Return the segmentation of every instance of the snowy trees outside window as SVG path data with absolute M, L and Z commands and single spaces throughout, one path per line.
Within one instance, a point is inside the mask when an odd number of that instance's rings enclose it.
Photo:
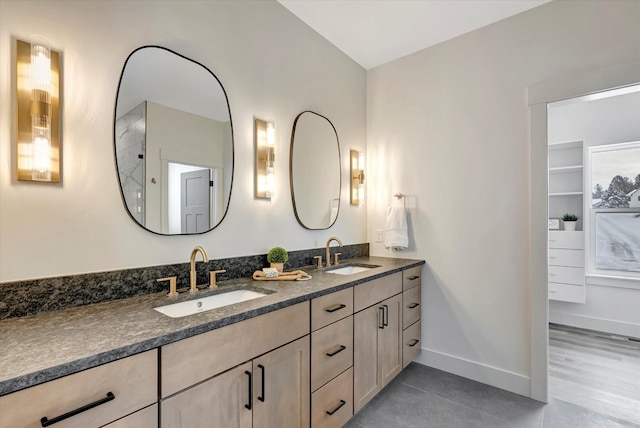
M 591 201 L 590 226 L 588 232 L 592 234 L 593 267 L 597 270 L 640 273 L 640 142 L 635 142 L 606 146 L 590 147 Z

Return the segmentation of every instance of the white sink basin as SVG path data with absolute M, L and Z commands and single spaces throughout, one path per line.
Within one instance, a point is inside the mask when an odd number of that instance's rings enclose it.
M 349 265 L 344 267 L 329 270 L 325 271 L 328 273 L 342 275 L 349 275 L 367 271 L 374 268 L 379 266 L 363 266 L 353 265 Z
M 198 299 L 177 303 L 167 305 L 155 308 L 153 309 L 172 318 L 178 318 L 206 311 L 213 309 L 262 297 L 268 295 L 263 293 L 257 292 L 250 290 L 235 290 Z

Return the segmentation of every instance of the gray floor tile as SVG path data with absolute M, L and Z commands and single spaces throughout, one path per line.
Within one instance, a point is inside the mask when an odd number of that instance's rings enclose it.
M 394 381 L 390 384 L 356 415 L 347 426 L 353 428 L 361 426 L 367 428 L 399 428 L 403 427 L 428 428 L 438 428 L 442 427 L 455 428 L 518 428 L 519 426 L 486 413 L 438 396 L 429 392 L 422 391 L 398 381 Z
M 618 419 L 583 407 L 568 403 L 555 399 L 551 399 L 549 404 L 545 407 L 544 428 L 621 428 L 640 428 L 640 426 L 631 422 Z
M 396 380 L 421 390 L 435 394 L 439 396 L 483 412 L 516 425 L 521 428 L 540 427 L 544 416 L 544 404 L 528 398 L 484 384 L 416 363 L 412 363 L 398 376 Z

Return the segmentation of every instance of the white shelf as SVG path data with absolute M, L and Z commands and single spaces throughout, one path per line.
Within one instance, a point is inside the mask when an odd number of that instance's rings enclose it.
M 549 168 L 549 174 L 558 173 L 583 172 L 583 165 L 569 165 L 571 166 L 567 166 L 559 167 Z
M 550 151 L 561 150 L 577 148 L 582 148 L 583 143 L 584 142 L 580 140 L 581 141 L 558 142 L 560 143 L 549 143 L 548 146 L 548 150 Z
M 584 192 L 560 192 L 558 193 L 549 193 L 549 197 L 568 196 L 583 196 L 584 194 Z

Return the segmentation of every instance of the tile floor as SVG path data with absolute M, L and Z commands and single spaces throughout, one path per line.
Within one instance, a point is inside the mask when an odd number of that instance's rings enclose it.
M 522 396 L 415 363 L 412 363 L 356 415 L 345 427 L 352 428 L 398 428 L 402 427 L 429 428 L 530 428 L 640 428 L 640 425 L 619 419 L 579 406 L 555 399 L 546 405 Z

